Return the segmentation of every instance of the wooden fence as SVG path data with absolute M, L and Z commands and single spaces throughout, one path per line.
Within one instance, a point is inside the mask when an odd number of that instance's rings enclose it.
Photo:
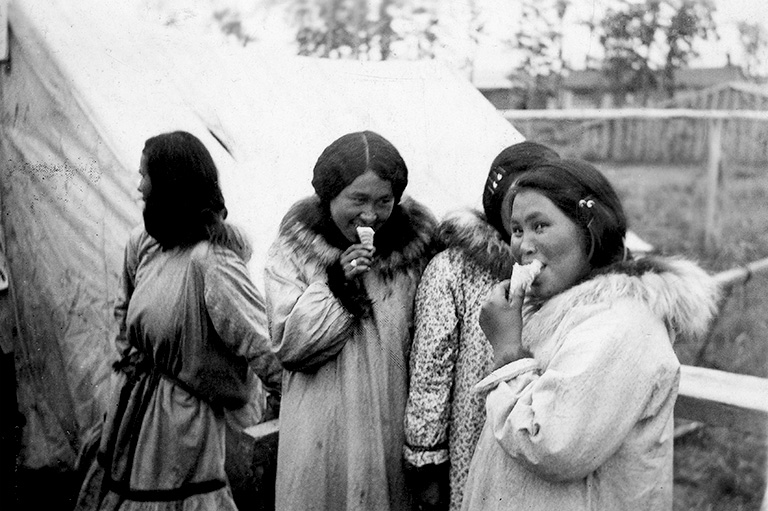
M 508 120 L 527 138 L 550 145 L 566 156 L 599 161 L 673 163 L 693 164 L 705 162 L 709 156 L 708 136 L 713 120 L 721 122 L 721 135 L 724 160 L 732 164 L 748 166 L 768 165 L 768 111 L 762 110 L 635 109 L 582 110 L 502 110 L 502 115 Z
M 751 164 L 768 165 L 768 111 L 731 110 L 661 109 L 604 109 L 600 110 L 510 110 L 502 111 L 503 116 L 515 125 L 526 137 L 549 145 L 557 149 L 563 156 L 618 161 L 668 162 L 675 161 L 675 154 L 702 153 L 701 161 L 707 164 L 707 187 L 704 236 L 705 247 L 710 250 L 716 247 L 719 236 L 717 218 L 717 196 L 724 179 L 722 170 L 724 158 L 733 164 L 734 154 L 741 154 L 742 163 L 751 158 Z M 554 130 L 569 130 L 558 126 L 573 122 L 584 123 L 585 128 L 577 128 L 573 135 L 562 140 L 552 139 L 552 133 L 527 133 L 525 125 L 536 122 L 545 122 Z M 695 139 L 680 140 L 672 134 L 673 126 L 679 122 L 697 123 L 705 131 L 698 133 Z M 589 137 L 578 133 L 588 133 L 591 125 L 605 127 L 594 151 L 580 141 Z M 753 123 L 761 128 L 758 133 L 743 132 L 736 140 L 731 140 L 731 132 L 744 123 Z M 753 153 L 743 152 L 747 146 Z M 624 125 L 636 127 L 631 129 L 624 129 Z M 644 148 L 641 151 L 628 146 Z M 645 129 L 638 129 L 644 122 Z M 653 158 L 660 154 L 663 158 Z

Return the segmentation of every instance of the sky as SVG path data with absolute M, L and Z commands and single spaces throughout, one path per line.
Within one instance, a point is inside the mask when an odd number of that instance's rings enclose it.
M 496 83 L 515 69 L 517 60 L 502 39 L 515 30 L 519 16 L 519 2 L 508 0 L 440 0 L 441 21 L 452 19 L 453 28 L 448 24 L 447 33 L 453 32 L 458 36 L 448 40 L 448 49 L 440 56 L 449 64 L 469 74 L 466 66 L 461 67 L 466 55 L 471 55 L 474 63 L 473 80 L 478 85 Z M 290 43 L 293 36 L 284 19 L 280 18 L 274 5 L 286 5 L 290 0 L 136 0 L 142 10 L 152 12 L 159 17 L 172 15 L 179 24 L 212 25 L 210 14 L 212 8 L 230 7 L 242 12 L 246 20 L 246 29 L 258 35 L 260 48 L 266 51 L 291 53 Z M 729 54 L 734 65 L 741 63 L 741 53 L 736 26 L 738 21 L 760 22 L 768 31 L 768 0 L 713 0 L 716 6 L 715 19 L 720 39 L 697 47 L 702 56 L 690 64 L 697 67 L 714 67 L 726 65 Z M 599 55 L 600 49 L 599 41 L 590 35 L 586 28 L 577 24 L 575 20 L 600 19 L 610 0 L 572 0 L 566 23 L 566 57 L 572 69 L 584 68 L 587 54 Z M 482 9 L 485 33 L 476 49 L 469 46 L 464 23 L 471 1 Z M 764 66 L 768 73 L 768 61 Z

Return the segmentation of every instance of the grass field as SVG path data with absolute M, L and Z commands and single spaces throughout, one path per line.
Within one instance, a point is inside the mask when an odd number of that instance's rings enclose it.
M 708 271 L 715 273 L 768 257 L 768 168 L 733 168 L 725 165 L 718 200 L 718 233 L 716 245 L 708 250 L 704 245 L 704 223 L 706 188 L 706 166 L 669 166 L 619 165 L 596 161 L 596 166 L 605 172 L 619 192 L 626 207 L 630 228 L 664 254 L 680 254 L 696 260 Z M 766 438 L 720 428 L 706 426 L 675 440 L 675 511 L 694 510 L 759 510 L 765 486 L 766 470 Z M 768 378 L 768 276 L 755 275 L 747 283 L 732 290 L 725 300 L 708 337 L 696 345 L 676 345 L 678 355 L 682 363 Z

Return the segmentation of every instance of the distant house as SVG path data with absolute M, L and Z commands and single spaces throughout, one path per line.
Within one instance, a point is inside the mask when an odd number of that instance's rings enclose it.
M 635 105 L 638 99 L 628 92 L 618 99 L 609 79 L 601 70 L 578 70 L 573 71 L 563 78 L 559 100 L 563 108 L 612 108 L 618 104 Z M 733 66 L 710 68 L 687 68 L 677 70 L 674 75 L 675 91 L 675 96 L 698 91 L 731 82 L 741 82 L 746 81 L 746 77 L 741 68 Z M 651 100 L 655 102 L 659 102 L 668 100 L 661 95 Z
M 520 75 L 499 76 L 488 73 L 478 74 L 474 79 L 474 84 L 481 94 L 499 110 L 516 109 L 522 109 L 526 108 L 528 89 L 531 81 L 530 78 Z
M 574 108 L 578 109 L 589 108 L 611 108 L 614 104 L 614 98 L 609 80 L 601 70 L 576 70 L 563 77 L 560 93 L 560 103 L 563 108 Z
M 558 77 L 552 74 L 544 76 L 533 77 L 521 72 L 500 76 L 493 76 L 489 74 L 477 77 L 474 81 L 476 87 L 498 110 L 538 109 L 556 108 L 558 98 L 556 94 Z

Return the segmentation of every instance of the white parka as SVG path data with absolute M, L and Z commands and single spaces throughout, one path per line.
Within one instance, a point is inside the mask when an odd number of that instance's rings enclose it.
M 272 348 L 284 367 L 276 489 L 276 509 L 282 510 L 383 511 L 410 510 L 410 499 L 405 484 L 402 459 L 403 417 L 407 392 L 407 361 L 411 343 L 413 300 L 421 273 L 429 260 L 436 222 L 427 209 L 410 199 L 404 199 L 377 236 L 374 262 L 356 289 L 349 288 L 337 263 L 343 250 L 330 242 L 321 224 L 326 213 L 316 196 L 295 204 L 283 220 L 278 237 L 270 250 L 266 272 L 266 296 Z M 388 225 L 390 238 L 378 238 Z
M 648 258 L 618 264 L 538 305 L 526 304 L 524 311 L 523 346 L 533 355 L 499 368 L 477 385 L 478 392 L 486 392 L 486 422 L 472 461 L 462 510 L 672 510 L 673 480 L 673 414 L 681 368 L 672 346 L 678 336 L 693 337 L 704 334 L 717 306 L 717 288 L 713 280 L 693 263 L 677 259 Z

